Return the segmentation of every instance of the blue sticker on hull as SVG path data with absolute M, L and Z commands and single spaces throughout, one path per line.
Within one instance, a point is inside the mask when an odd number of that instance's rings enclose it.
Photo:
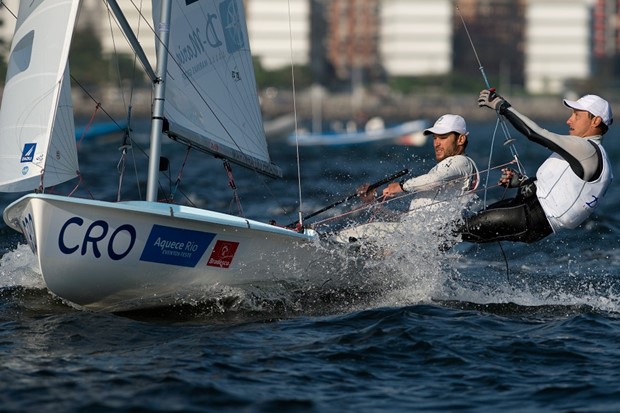
M 145 261 L 187 267 L 195 267 L 216 235 L 212 233 L 154 225 L 152 229 L 140 258 L 141 261 Z

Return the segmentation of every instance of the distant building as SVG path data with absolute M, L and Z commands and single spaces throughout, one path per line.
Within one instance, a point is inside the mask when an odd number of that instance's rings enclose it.
M 491 85 L 500 88 L 506 93 L 510 87 L 514 85 L 522 87 L 524 83 L 524 39 L 526 23 L 525 18 L 527 0 L 460 0 L 458 8 L 451 8 L 454 37 L 452 44 L 454 51 L 454 71 L 473 77 L 479 77 L 481 86 L 485 86 L 482 75 L 484 73 Z
M 257 57 L 265 69 L 272 70 L 290 66 L 292 62 L 298 65 L 304 65 L 308 64 L 311 37 L 310 28 L 310 0 L 293 0 L 289 1 L 277 0 L 246 0 L 246 15 L 248 23 L 248 31 L 253 55 Z
M 595 0 L 593 15 L 593 24 L 592 37 L 594 61 L 594 74 L 599 75 L 606 79 L 612 79 L 617 78 L 620 73 L 620 58 L 619 54 L 620 48 L 620 2 L 617 0 Z
M 382 76 L 381 61 L 378 48 L 380 23 L 379 18 L 379 0 L 331 0 L 325 7 L 326 35 L 324 41 L 326 45 L 326 60 L 332 71 L 334 79 L 350 86 L 380 80 Z
M 133 55 L 133 52 L 125 37 L 111 12 L 108 12 L 105 2 L 99 1 L 94 2 L 88 1 L 82 1 L 82 10 L 78 18 L 78 24 L 84 20 L 89 21 L 98 33 L 102 44 L 102 49 L 104 54 L 122 53 Z M 149 1 L 142 1 L 118 0 L 119 7 L 122 9 L 129 24 L 138 38 L 141 46 L 150 62 L 153 68 L 156 64 L 156 46 L 153 38 L 152 3 Z M 90 3 L 91 10 L 87 13 L 83 10 L 84 5 Z M 138 10 L 135 6 L 139 6 Z
M 389 76 L 405 76 L 440 75 L 449 73 L 452 69 L 453 50 L 452 45 L 453 28 L 452 26 L 453 0 L 382 0 L 380 14 L 380 42 L 379 46 L 383 65 Z
M 310 66 L 316 81 L 330 86 L 377 80 L 389 76 L 417 76 L 459 74 L 475 75 L 481 69 L 466 32 L 467 27 L 480 62 L 493 83 L 504 90 L 514 86 L 532 93 L 563 93 L 577 82 L 602 76 L 613 79 L 620 70 L 620 0 L 244 0 L 252 52 L 267 70 L 286 68 L 293 64 Z M 108 14 L 105 3 L 100 1 L 83 1 L 77 27 L 92 27 L 100 37 L 104 53 L 118 52 L 132 54 L 130 48 L 112 16 Z M 151 63 L 155 65 L 155 45 L 152 39 L 151 2 L 143 1 L 118 0 Z M 8 52 L 20 0 L 4 0 L 0 9 L 0 40 Z
M 565 91 L 567 83 L 572 80 L 588 78 L 592 74 L 591 19 L 591 0 L 529 0 L 525 18 L 525 61 L 524 70 L 526 91 L 533 93 L 561 93 Z

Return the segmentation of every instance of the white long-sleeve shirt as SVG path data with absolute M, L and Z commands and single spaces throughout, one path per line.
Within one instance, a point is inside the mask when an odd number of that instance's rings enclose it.
M 414 210 L 432 205 L 436 205 L 444 201 L 450 200 L 463 195 L 463 194 L 476 188 L 479 180 L 477 168 L 474 161 L 465 155 L 454 155 L 443 160 L 436 165 L 426 174 L 412 178 L 404 182 L 402 186 L 404 191 L 417 193 L 410 205 L 410 210 Z

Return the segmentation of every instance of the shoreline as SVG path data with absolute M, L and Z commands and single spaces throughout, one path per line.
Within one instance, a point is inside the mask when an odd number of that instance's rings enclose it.
M 354 99 L 349 93 L 333 94 L 326 94 L 320 99 L 312 99 L 311 93 L 305 91 L 297 94 L 294 102 L 292 93 L 280 91 L 276 93 L 260 93 L 259 100 L 264 119 L 272 120 L 292 115 L 296 107 L 298 120 L 311 120 L 314 113 L 324 121 L 355 119 L 361 122 L 377 115 L 388 122 L 421 119 L 433 120 L 446 113 L 459 114 L 469 121 L 487 121 L 495 118 L 495 114 L 488 110 L 481 110 L 477 104 L 477 93 L 455 95 L 433 94 L 421 95 L 375 94 L 365 93 Z M 541 121 L 556 120 L 565 120 L 569 114 L 560 96 L 518 96 L 506 98 L 509 102 L 525 115 Z M 127 113 L 126 102 L 116 88 L 102 91 L 101 110 L 110 115 L 120 119 L 125 119 Z M 132 115 L 138 117 L 150 117 L 150 106 L 151 93 L 150 89 L 133 90 Z M 73 91 L 73 105 L 76 116 L 90 118 L 97 109 L 97 103 L 80 91 Z M 610 98 L 610 104 L 615 107 L 614 100 Z
M 367 118 L 379 116 L 386 120 L 411 120 L 423 118 L 433 120 L 446 113 L 458 114 L 470 121 L 486 121 L 495 119 L 495 114 L 489 110 L 481 110 L 477 104 L 477 92 L 470 95 L 456 95 L 450 96 L 440 95 L 376 96 L 366 96 L 353 108 L 350 95 L 332 95 L 322 100 L 322 117 L 324 121 L 334 120 L 353 119 L 361 116 Z M 564 105 L 560 96 L 519 96 L 506 99 L 521 112 L 527 116 L 543 121 L 554 120 L 565 120 L 570 114 Z M 262 107 L 266 118 L 276 117 L 290 113 L 289 109 L 293 107 L 292 98 L 281 98 L 277 100 L 262 99 Z M 297 97 L 296 105 L 298 117 L 306 119 L 312 119 L 312 100 L 306 96 Z

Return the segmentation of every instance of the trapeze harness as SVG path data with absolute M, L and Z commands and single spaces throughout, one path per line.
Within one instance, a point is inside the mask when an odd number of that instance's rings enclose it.
M 609 159 L 601 144 L 602 136 L 598 135 L 586 139 L 579 137 L 558 135 L 541 128 L 528 118 L 504 103 L 499 112 L 505 116 L 516 129 L 532 141 L 546 147 L 555 152 L 539 167 L 535 179 L 524 177 L 520 183 L 516 198 L 499 201 L 470 217 L 465 217 L 465 223 L 458 230 L 464 241 L 483 243 L 503 240 L 530 243 L 537 241 L 557 231 L 565 228 L 572 229 L 581 224 L 599 204 L 613 178 Z

